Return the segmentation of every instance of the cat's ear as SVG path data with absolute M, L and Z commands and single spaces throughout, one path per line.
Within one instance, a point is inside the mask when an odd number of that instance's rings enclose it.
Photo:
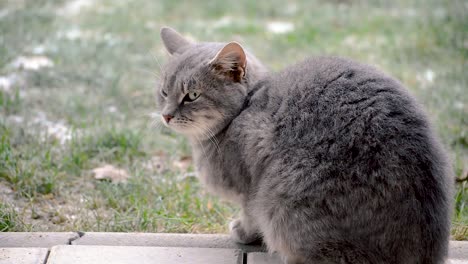
M 216 72 L 230 78 L 236 82 L 240 82 L 245 75 L 247 61 L 245 52 L 240 44 L 236 42 L 230 42 L 223 47 L 209 63 L 213 68 Z
M 181 49 L 188 46 L 192 44 L 190 41 L 183 37 L 183 36 L 173 29 L 169 27 L 162 27 L 160 33 L 161 38 L 165 47 L 170 54 L 172 55 L 175 53 L 180 52 Z

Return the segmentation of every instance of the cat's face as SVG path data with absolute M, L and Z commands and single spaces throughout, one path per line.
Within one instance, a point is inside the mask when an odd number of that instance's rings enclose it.
M 162 28 L 161 36 L 167 49 L 172 56 L 166 65 L 164 65 L 161 74 L 161 80 L 157 89 L 157 106 L 164 124 L 175 131 L 198 140 L 209 138 L 224 128 L 241 110 L 247 93 L 246 83 L 244 79 L 246 66 L 246 57 L 240 45 L 236 43 L 230 43 L 226 45 L 217 43 L 209 43 L 193 44 L 189 42 L 172 29 Z

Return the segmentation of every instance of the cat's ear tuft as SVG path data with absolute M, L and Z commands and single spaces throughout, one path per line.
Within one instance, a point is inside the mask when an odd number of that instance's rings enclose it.
M 160 33 L 161 38 L 165 47 L 168 52 L 172 55 L 181 51 L 181 49 L 188 46 L 192 44 L 190 41 L 183 37 L 183 36 L 173 29 L 169 27 L 162 27 Z
M 240 44 L 236 42 L 230 42 L 223 47 L 209 63 L 217 73 L 219 73 L 230 78 L 236 82 L 240 82 L 245 75 L 247 61 L 245 52 Z

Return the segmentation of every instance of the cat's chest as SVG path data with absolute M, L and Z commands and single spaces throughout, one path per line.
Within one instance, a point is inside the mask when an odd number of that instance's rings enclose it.
M 197 172 L 201 181 L 208 185 L 213 185 L 220 184 L 224 186 L 235 187 L 235 182 L 244 179 L 249 182 L 252 174 L 258 175 L 260 173 L 257 167 L 263 167 L 265 162 L 270 155 L 274 139 L 274 126 L 269 116 L 272 116 L 259 111 L 246 111 L 232 122 L 222 135 L 215 140 L 219 143 L 215 148 L 212 141 L 208 141 L 204 146 L 198 146 L 193 149 L 194 153 Z
M 215 151 L 207 146 L 208 145 L 203 146 L 199 145 L 200 146 L 193 147 L 193 153 L 196 173 L 198 178 L 205 186 L 212 187 L 218 185 L 219 178 L 222 177 L 225 173 L 223 169 L 222 160 L 223 159 L 219 150 Z
M 240 204 L 244 200 L 245 194 L 240 186 L 235 183 L 235 177 L 232 172 L 237 170 L 235 168 L 231 169 L 225 167 L 219 152 L 215 158 L 207 158 L 203 152 L 194 152 L 195 157 L 195 165 L 197 176 L 206 189 L 210 192 L 230 201 Z
M 213 168 L 213 162 L 212 160 L 208 160 L 204 157 L 204 153 L 195 150 L 194 153 L 194 157 L 196 173 L 198 177 L 203 184 L 208 185 L 212 180 L 213 175 L 217 175 L 216 169 Z

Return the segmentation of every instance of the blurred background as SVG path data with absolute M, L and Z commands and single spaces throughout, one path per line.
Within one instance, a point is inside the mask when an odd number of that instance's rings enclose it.
M 122 0 L 0 0 L 0 231 L 125 231 L 214 233 L 227 231 L 226 223 L 239 211 L 236 207 L 207 194 L 194 176 L 189 145 L 183 138 L 165 129 L 156 129 L 151 113 L 155 110 L 155 88 L 161 67 L 168 57 L 159 37 L 160 26 L 169 25 L 189 38 L 199 41 L 239 41 L 274 71 L 313 55 L 340 55 L 375 65 L 403 82 L 425 107 L 452 158 L 457 184 L 452 234 L 455 239 L 468 239 L 468 73 L 467 61 L 468 55 L 468 0 L 414 0 L 374 1 L 370 0 L 222 1 Z

